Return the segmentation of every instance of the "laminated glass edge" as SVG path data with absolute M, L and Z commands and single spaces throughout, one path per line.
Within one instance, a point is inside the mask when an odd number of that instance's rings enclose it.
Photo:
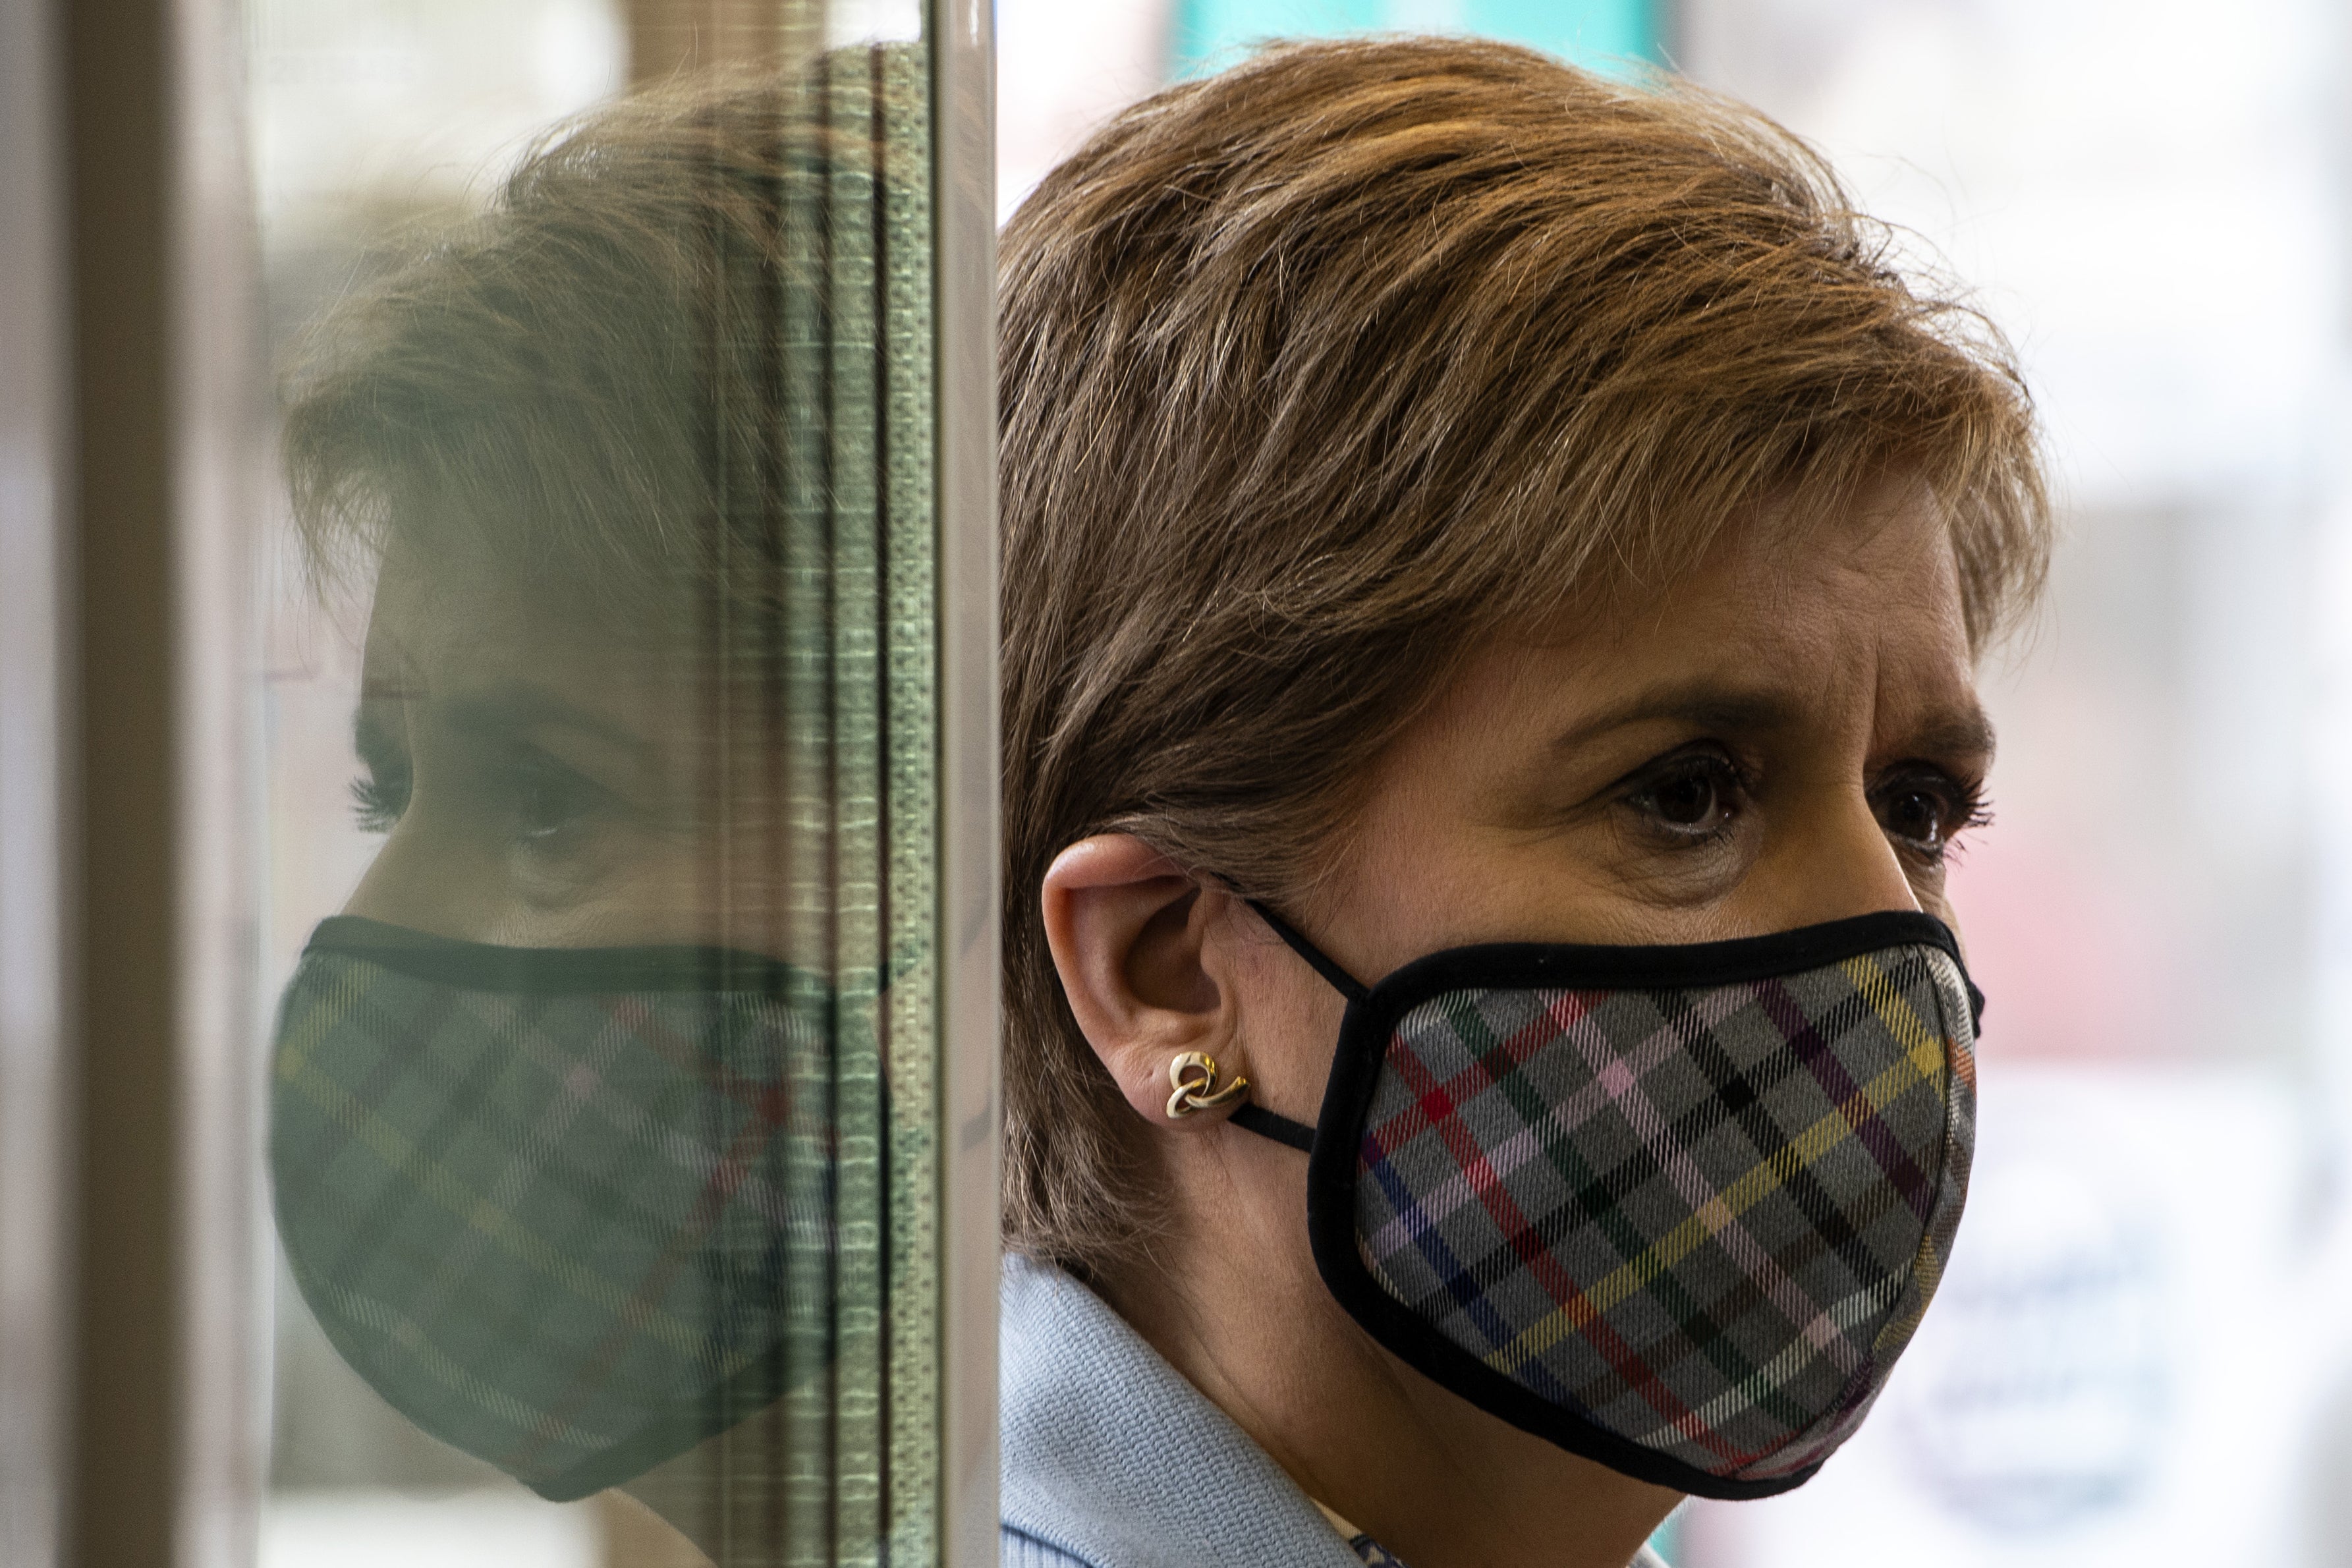
M 888 1233 L 885 1470 L 889 1481 L 882 1523 L 888 1563 L 924 1565 L 939 1560 L 940 1258 L 939 1094 L 939 662 L 932 226 L 929 83 L 920 47 L 887 47 L 878 51 L 880 277 L 885 585 L 883 613 L 887 629 L 886 817 L 889 828 L 884 898 L 889 923 L 883 948 L 893 973 L 884 996 L 892 1163 L 886 1219 Z
M 940 1561 L 956 1568 L 997 1562 L 996 1321 L 999 1266 L 998 909 L 997 534 L 996 531 L 992 11 L 985 0 L 929 0 L 925 23 L 932 71 L 940 595 L 941 1152 L 939 1195 L 941 1233 L 947 1239 L 941 1279 L 942 1417 Z

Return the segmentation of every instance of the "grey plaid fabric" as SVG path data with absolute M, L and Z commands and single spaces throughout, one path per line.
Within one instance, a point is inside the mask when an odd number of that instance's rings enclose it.
M 271 1152 L 280 1232 L 297 1280 L 329 1336 L 358 1372 L 422 1428 L 555 1495 L 581 1490 L 566 1479 L 625 1445 L 652 1441 L 674 1452 L 734 1422 L 824 1366 L 834 1166 L 825 1110 L 833 1024 L 824 986 L 807 978 L 788 994 L 695 989 L 542 994 L 466 988 L 415 977 L 360 955 L 313 949 L 304 959 L 284 1001 L 275 1072 Z
M 1727 1481 L 1785 1479 L 1819 1462 L 1858 1426 L 1938 1281 L 1963 1203 L 1973 1134 L 1973 1022 L 1959 968 L 1940 948 L 1896 948 L 1778 979 L 1703 988 L 1615 991 L 1460 990 L 1437 996 L 1405 1014 L 1386 1051 L 1359 1155 L 1356 1205 L 1360 1249 L 1377 1284 L 1454 1344 L 1533 1394 L 1622 1438 Z

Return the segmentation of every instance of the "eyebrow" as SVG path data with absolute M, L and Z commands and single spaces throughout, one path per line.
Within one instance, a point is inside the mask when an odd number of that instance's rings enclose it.
M 1578 749 L 1615 730 L 1643 722 L 1672 721 L 1708 731 L 1752 731 L 1785 728 L 1796 721 L 1799 705 L 1781 693 L 1761 689 L 1741 689 L 1711 680 L 1664 684 L 1646 689 L 1597 713 L 1580 719 L 1556 736 L 1550 743 L 1555 752 Z
M 559 726 L 592 735 L 631 752 L 642 761 L 656 752 L 654 742 L 618 723 L 530 684 L 521 683 L 438 700 L 446 723 L 476 738 L 495 738 L 541 726 Z M 406 750 L 405 738 L 383 718 L 386 702 L 426 696 L 423 689 L 364 689 L 353 717 L 353 745 L 360 758 L 373 766 L 395 762 Z
M 1789 727 L 1798 720 L 1801 705 L 1782 693 L 1765 689 L 1731 686 L 1714 680 L 1662 684 L 1635 693 L 1622 701 L 1571 724 L 1550 742 L 1553 751 L 1573 751 L 1615 730 L 1640 723 L 1665 721 L 1717 732 L 1757 732 Z M 1996 744 L 1994 727 L 1980 704 L 1972 700 L 1939 711 L 1906 738 L 1906 749 L 1926 753 L 1991 755 Z
M 352 726 L 352 746 L 358 760 L 377 774 L 396 770 L 407 752 L 405 737 L 385 721 L 382 698 L 363 695 L 354 712 Z
M 506 734 L 543 726 L 562 727 L 594 736 L 646 758 L 656 753 L 656 743 L 616 721 L 560 698 L 546 689 L 527 683 L 519 683 L 442 699 L 446 722 L 454 729 L 478 736 Z
M 1997 748 L 1996 730 L 1981 706 L 1972 701 L 1966 705 L 1940 712 L 1910 737 L 1911 747 L 1922 752 L 1962 753 L 1990 757 Z

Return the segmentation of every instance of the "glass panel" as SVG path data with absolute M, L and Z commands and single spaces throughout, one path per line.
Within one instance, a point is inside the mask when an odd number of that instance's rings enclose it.
M 275 1461 L 264 1563 L 923 1563 L 945 1561 L 954 1456 L 943 1452 L 948 1226 L 972 1223 L 944 1197 L 940 1128 L 956 1113 L 941 1049 L 943 903 L 955 865 L 992 865 L 992 849 L 942 822 L 943 788 L 988 761 L 943 752 L 943 643 L 956 635 L 941 574 L 930 45 L 893 7 L 486 0 L 459 7 L 362 0 L 257 0 L 251 14 L 257 152 L 273 321 L 283 342 L 289 504 L 274 552 L 268 715 L 269 984 L 283 994 L 272 1053 L 270 1161 L 281 1246 Z M 993 584 L 961 572 L 953 592 L 992 605 Z

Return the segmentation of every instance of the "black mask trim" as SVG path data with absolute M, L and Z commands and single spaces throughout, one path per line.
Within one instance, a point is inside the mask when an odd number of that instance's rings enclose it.
M 1457 1346 L 1381 1288 L 1364 1261 L 1358 1240 L 1355 1195 L 1359 1147 L 1390 1040 L 1405 1015 L 1436 995 L 1466 989 L 1626 989 L 1728 984 L 1769 978 L 1895 947 L 1925 944 L 1944 950 L 1966 975 L 1957 939 L 1944 922 L 1919 911 L 1885 911 L 1756 937 L 1699 944 L 1660 946 L 1505 942 L 1453 948 L 1409 963 L 1367 987 L 1265 905 L 1248 900 L 1276 935 L 1348 999 L 1332 1069 L 1315 1130 L 1252 1104 L 1232 1117 L 1244 1129 L 1309 1152 L 1307 1199 L 1310 1242 L 1319 1275 L 1336 1300 L 1378 1342 L 1434 1381 L 1514 1426 L 1633 1478 L 1712 1500 L 1748 1500 L 1786 1493 L 1818 1473 L 1819 1463 L 1787 1476 L 1751 1481 L 1724 1479 L 1625 1438 L 1559 1405 L 1544 1400 Z M 1965 983 L 1973 1015 L 1980 1021 L 1985 999 L 1971 979 Z
M 618 992 L 745 992 L 779 995 L 803 992 L 812 981 L 807 972 L 762 954 L 718 946 L 687 945 L 578 948 L 531 948 L 501 946 L 430 934 L 355 916 L 335 916 L 318 924 L 305 950 L 360 957 L 415 978 L 462 988 L 512 994 L 551 995 Z

